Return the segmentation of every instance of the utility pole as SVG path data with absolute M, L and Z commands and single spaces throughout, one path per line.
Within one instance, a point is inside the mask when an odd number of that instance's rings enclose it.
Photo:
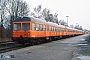
M 68 17 L 70 16 L 66 16 L 67 18 L 67 27 L 68 25 Z

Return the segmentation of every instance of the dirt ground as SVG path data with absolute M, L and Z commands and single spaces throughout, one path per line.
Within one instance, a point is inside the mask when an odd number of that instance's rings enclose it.
M 11 38 L 0 38 L 0 42 L 12 41 Z

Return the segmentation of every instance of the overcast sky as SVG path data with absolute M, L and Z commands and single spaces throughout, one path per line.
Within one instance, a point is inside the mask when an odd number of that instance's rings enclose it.
M 35 6 L 42 5 L 42 8 L 47 8 L 51 10 L 49 11 L 53 14 L 56 12 L 58 15 L 59 20 L 63 20 L 67 21 L 66 16 L 69 16 L 68 20 L 69 26 L 71 24 L 75 25 L 77 23 L 82 26 L 84 27 L 82 28 L 89 29 L 90 25 L 89 22 L 90 24 L 90 0 L 26 0 L 30 7 L 30 9 L 33 9 Z

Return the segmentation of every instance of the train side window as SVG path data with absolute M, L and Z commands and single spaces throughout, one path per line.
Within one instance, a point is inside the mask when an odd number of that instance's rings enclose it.
M 64 28 L 62 28 L 62 32 L 64 32 Z
M 53 30 L 54 32 L 54 28 L 53 26 Z
M 43 25 L 43 30 L 46 31 L 46 25 Z
M 54 33 L 55 31 L 55 26 L 54 28 Z
M 69 33 L 69 28 L 68 31 Z
M 69 28 L 68 31 L 69 33 Z
M 57 27 L 57 33 L 59 31 Z
M 39 31 L 39 24 L 36 24 L 36 31 Z
M 58 28 L 56 28 L 56 32 L 58 32 Z
M 58 32 L 58 28 L 56 28 L 56 32 Z
M 52 32 L 53 30 L 53 25 L 52 27 Z
M 49 31 L 51 31 L 51 26 L 49 26 Z
M 35 25 L 36 24 L 32 23 L 32 28 L 33 32 L 35 29 Z
M 51 30 L 49 31 L 52 31 L 52 27 L 51 25 Z
M 60 28 L 58 28 L 58 33 L 60 30 Z
M 52 32 L 52 28 L 53 28 L 51 25 L 51 30 Z
M 55 28 L 55 33 L 56 31 L 56 26 Z
M 49 31 L 52 31 L 52 27 L 51 25 L 51 30 Z
M 44 30 L 43 29 L 43 25 L 42 24 L 38 25 L 40 26 L 40 31 Z
M 56 29 L 57 29 L 55 26 L 55 31 L 56 33 Z
M 56 28 L 56 29 L 58 33 L 58 28 Z

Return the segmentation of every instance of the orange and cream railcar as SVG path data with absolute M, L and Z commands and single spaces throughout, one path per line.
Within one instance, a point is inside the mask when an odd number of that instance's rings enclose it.
M 69 28 L 61 25 L 59 25 L 55 23 L 50 22 L 46 22 L 46 21 L 41 19 L 30 17 L 19 17 L 15 19 L 12 24 L 13 25 L 12 36 L 12 40 L 18 42 L 22 44 L 28 43 L 33 44 L 40 42 L 47 41 L 51 41 L 53 39 L 59 39 L 63 37 L 69 36 L 80 35 L 78 34 L 83 34 L 82 31 L 81 31 L 74 29 Z
M 49 37 L 50 39 L 54 39 L 55 38 L 60 39 L 61 35 L 62 35 L 60 31 L 61 29 L 59 25 L 55 23 L 49 22 L 47 22 L 47 24 L 49 28 L 48 33 L 49 31 Z
M 38 42 L 38 40 L 36 41 L 33 40 L 35 39 L 39 39 L 39 38 L 43 39 L 47 38 L 46 34 L 47 35 L 46 33 L 48 28 L 47 27 L 46 29 L 47 25 L 45 20 L 41 20 L 36 18 L 30 17 L 19 17 L 13 21 L 13 25 L 12 38 L 13 41 L 16 41 L 22 44 L 29 42 L 29 43 L 33 42 L 32 43 L 34 42 Z

